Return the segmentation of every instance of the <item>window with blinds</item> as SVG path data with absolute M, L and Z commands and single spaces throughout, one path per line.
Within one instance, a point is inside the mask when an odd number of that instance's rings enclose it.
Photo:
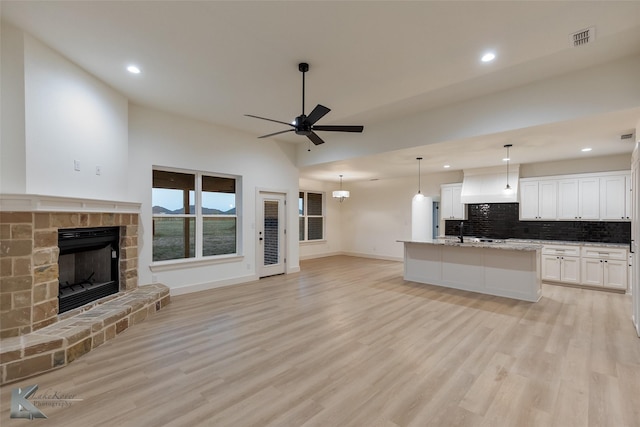
M 324 227 L 325 223 L 324 212 L 324 194 L 319 192 L 303 191 L 299 191 L 299 242 L 324 240 Z

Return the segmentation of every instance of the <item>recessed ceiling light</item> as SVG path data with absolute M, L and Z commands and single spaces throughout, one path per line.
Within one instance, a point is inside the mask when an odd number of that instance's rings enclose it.
M 587 152 L 592 151 L 592 148 L 587 147 L 580 150 L 583 152 Z
M 141 71 L 140 68 L 134 65 L 129 65 L 127 68 L 128 71 L 133 74 L 140 74 Z
M 448 164 L 446 164 L 442 167 L 446 168 L 450 168 L 451 166 Z
M 510 158 L 508 157 L 506 157 L 501 160 L 504 161 L 507 162 L 505 161 L 510 161 Z
M 490 62 L 494 60 L 496 56 L 493 52 L 487 52 L 481 57 L 481 61 L 484 62 Z

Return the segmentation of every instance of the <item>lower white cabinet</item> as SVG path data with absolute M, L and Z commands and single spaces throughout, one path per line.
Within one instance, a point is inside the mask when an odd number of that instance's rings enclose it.
M 626 249 L 607 247 L 567 245 L 545 245 L 542 250 L 541 259 L 541 275 L 543 281 L 548 281 L 622 290 L 626 290 L 628 282 L 628 262 Z
M 542 251 L 541 259 L 542 269 L 542 280 L 578 284 L 580 283 L 580 246 L 557 246 L 545 245 Z
M 603 247 L 583 247 L 582 251 L 581 272 L 583 285 L 596 286 L 607 288 L 626 290 L 628 281 L 628 268 L 627 251 L 623 249 L 619 249 Z

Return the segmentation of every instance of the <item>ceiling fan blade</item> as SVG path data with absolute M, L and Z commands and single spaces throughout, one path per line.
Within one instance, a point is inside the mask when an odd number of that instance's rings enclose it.
M 293 124 L 277 120 L 261 117 L 253 115 L 245 114 L 245 116 L 260 119 L 265 120 L 282 124 L 290 126 L 294 126 Z
M 363 132 L 363 126 L 353 125 L 318 125 L 311 128 L 315 131 L 327 131 L 350 132 L 359 132 L 359 133 Z
M 315 123 L 321 118 L 329 112 L 331 111 L 329 108 L 322 105 L 318 104 L 311 112 L 307 117 L 308 122 L 313 125 Z
M 284 133 L 293 131 L 296 129 L 289 129 L 287 130 L 281 131 L 260 136 L 257 138 L 265 138 L 273 136 Z
M 319 145 L 324 143 L 324 142 L 318 135 L 313 132 L 312 132 L 306 136 L 315 144 L 313 145 Z

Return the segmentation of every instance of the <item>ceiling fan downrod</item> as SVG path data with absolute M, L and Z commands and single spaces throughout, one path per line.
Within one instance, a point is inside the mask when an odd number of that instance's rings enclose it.
M 304 117 L 305 113 L 305 74 L 309 69 L 309 65 L 310 64 L 302 62 L 304 63 L 299 63 L 299 71 L 302 72 L 302 114 Z

